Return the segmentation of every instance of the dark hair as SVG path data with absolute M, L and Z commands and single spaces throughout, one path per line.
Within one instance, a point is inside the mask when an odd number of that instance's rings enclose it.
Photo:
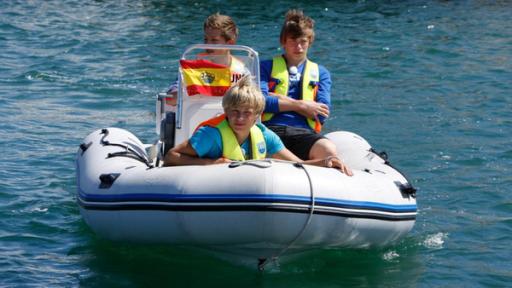
M 290 37 L 294 39 L 306 36 L 309 40 L 311 45 L 313 43 L 315 35 L 314 30 L 314 20 L 308 16 L 304 15 L 302 10 L 291 9 L 287 12 L 285 17 L 285 21 L 282 27 L 280 35 L 280 42 L 283 44 L 287 37 Z
M 210 28 L 218 29 L 221 31 L 222 35 L 226 41 L 233 40 L 237 40 L 239 32 L 238 28 L 236 24 L 230 16 L 224 15 L 217 13 L 208 16 L 204 22 L 203 29 Z

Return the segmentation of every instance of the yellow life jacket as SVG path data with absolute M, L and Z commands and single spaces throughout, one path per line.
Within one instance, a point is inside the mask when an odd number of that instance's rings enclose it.
M 234 133 L 230 127 L 224 113 L 222 115 L 212 118 L 201 123 L 196 129 L 202 126 L 210 126 L 218 129 L 221 135 L 222 143 L 223 157 L 231 160 L 240 161 L 246 161 L 245 157 Z M 257 125 L 253 125 L 250 130 L 250 136 L 251 159 L 266 159 L 266 143 L 262 131 Z
M 286 62 L 283 56 L 280 55 L 273 58 L 271 77 L 271 81 L 268 82 L 269 92 L 273 92 L 288 97 L 289 81 L 289 76 Z M 306 59 L 305 67 L 301 79 L 302 83 L 301 96 L 301 100 L 311 101 L 315 101 L 318 89 L 319 77 L 319 69 L 318 64 Z M 319 133 L 322 127 L 321 123 L 317 120 L 308 118 L 307 123 L 315 132 Z M 271 119 L 274 113 L 264 113 L 262 117 L 262 121 L 267 121 Z

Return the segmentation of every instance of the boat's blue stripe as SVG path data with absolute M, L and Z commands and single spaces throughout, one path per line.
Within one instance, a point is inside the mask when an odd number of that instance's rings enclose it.
M 273 202 L 288 202 L 304 204 L 309 204 L 312 198 L 305 196 L 288 195 L 278 194 L 265 195 L 255 194 L 197 194 L 193 195 L 173 194 L 144 193 L 136 194 L 121 194 L 117 195 L 109 194 L 105 195 L 93 194 L 87 194 L 79 190 L 79 196 L 83 201 L 107 203 L 110 202 L 132 202 L 137 201 L 142 202 L 146 201 L 169 202 L 187 203 L 206 202 L 210 203 L 215 202 L 262 202 L 266 203 Z M 315 197 L 315 201 L 316 205 L 340 207 L 346 208 L 379 210 L 395 212 L 417 212 L 417 205 L 397 205 L 374 202 L 364 201 L 341 200 L 331 198 Z

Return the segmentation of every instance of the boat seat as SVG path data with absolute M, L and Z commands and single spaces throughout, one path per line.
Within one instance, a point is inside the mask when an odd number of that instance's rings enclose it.
M 251 75 L 255 83 L 259 84 L 259 63 L 257 53 L 248 47 L 233 45 L 216 45 L 198 44 L 187 48 L 182 57 L 178 76 L 178 96 L 176 106 L 159 104 L 157 111 L 162 111 L 156 117 L 163 120 L 157 122 L 157 133 L 163 132 L 162 141 L 169 138 L 167 147 L 177 145 L 189 139 L 193 134 L 200 123 L 224 113 L 222 106 L 222 97 L 225 92 L 237 78 L 246 75 Z M 217 59 L 218 55 L 203 52 L 209 49 L 231 50 L 231 64 L 225 65 L 222 59 Z M 166 120 L 166 113 L 171 110 L 175 110 L 174 136 L 166 132 L 167 126 L 171 124 L 170 120 Z M 158 127 L 164 122 L 166 127 Z M 174 143 L 170 144 L 173 136 Z
M 219 115 L 223 113 L 222 104 L 222 97 L 217 97 L 198 95 L 188 96 L 187 101 L 183 101 L 182 110 L 183 119 L 188 119 L 182 122 L 181 128 L 177 130 L 177 143 L 180 143 L 191 136 L 199 124 L 206 120 Z

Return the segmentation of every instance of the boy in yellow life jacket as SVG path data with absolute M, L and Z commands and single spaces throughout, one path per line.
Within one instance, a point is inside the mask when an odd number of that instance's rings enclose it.
M 314 159 L 324 159 L 328 157 L 337 157 L 336 147 L 334 143 L 320 134 L 323 122 L 329 115 L 331 80 L 330 75 L 326 68 L 312 61 L 307 58 L 308 50 L 314 40 L 314 21 L 300 10 L 289 10 L 281 30 L 280 42 L 285 54 L 274 57 L 272 60 L 260 62 L 260 87 L 266 99 L 265 109 L 262 120 L 265 125 L 279 136 L 288 149 L 303 160 Z M 343 172 L 351 177 L 352 171 L 346 166 L 341 163 Z
M 229 16 L 216 13 L 207 17 L 203 23 L 204 37 L 204 44 L 210 44 L 235 45 L 239 34 L 239 30 L 233 19 Z M 245 75 L 249 73 L 244 63 L 232 55 L 229 50 L 222 50 L 206 50 L 206 53 L 201 53 L 200 57 L 210 60 L 210 61 L 230 67 L 231 71 L 231 82 L 234 83 L 240 79 Z M 177 80 L 168 88 L 167 93 L 170 97 L 166 98 L 166 104 L 174 106 L 176 105 L 178 86 Z
M 342 170 L 341 162 L 336 156 L 317 160 L 303 161 L 287 149 L 277 135 L 262 124 L 256 124 L 257 120 L 264 108 L 265 100 L 258 88 L 251 82 L 250 77 L 246 76 L 229 89 L 223 97 L 222 104 L 225 114 L 203 122 L 194 133 L 191 138 L 168 151 L 164 159 L 164 166 L 179 165 L 201 165 L 225 163 L 233 161 L 242 161 L 253 159 L 275 158 L 326 167 L 332 167 Z

